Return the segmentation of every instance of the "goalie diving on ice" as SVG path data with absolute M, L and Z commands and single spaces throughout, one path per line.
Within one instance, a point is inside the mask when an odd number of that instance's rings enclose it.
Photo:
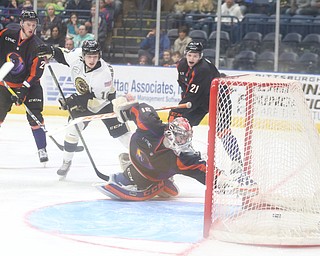
M 137 127 L 130 140 L 129 154 L 125 153 L 119 155 L 122 172 L 117 173 L 110 175 L 110 179 L 106 184 L 96 186 L 101 192 L 114 199 L 137 201 L 142 201 L 150 199 L 156 196 L 163 197 L 170 197 L 177 196 L 179 192 L 177 185 L 173 182 L 173 176 L 177 174 L 184 175 L 192 178 L 205 185 L 206 167 L 206 161 L 202 159 L 200 152 L 195 151 L 192 145 L 193 130 L 187 119 L 183 117 L 178 117 L 168 123 L 163 123 L 160 119 L 155 109 L 151 106 L 145 103 L 139 103 L 127 95 L 114 99 L 112 102 L 115 114 L 120 122 L 133 121 Z M 216 175 L 220 176 L 225 173 L 221 171 Z

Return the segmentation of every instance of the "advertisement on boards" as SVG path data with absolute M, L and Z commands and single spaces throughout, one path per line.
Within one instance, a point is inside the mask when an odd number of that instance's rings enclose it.
M 135 95 L 137 100 L 141 102 L 145 102 L 157 108 L 167 106 L 176 105 L 180 100 L 180 95 L 181 91 L 178 85 L 177 80 L 178 76 L 176 68 L 172 67 L 165 67 L 127 66 L 113 65 L 114 69 L 114 85 L 116 88 L 118 96 L 128 93 Z M 304 74 L 278 73 L 270 72 L 255 72 L 228 70 L 220 70 L 227 75 L 241 75 L 250 73 L 259 76 L 295 80 L 300 82 L 308 105 L 316 122 L 320 122 L 320 75 Z M 41 80 L 45 93 L 45 106 L 59 106 L 58 99 L 60 97 L 59 92 L 47 68 Z M 68 67 L 57 63 L 51 63 L 52 67 L 65 96 L 75 93 L 75 88 L 71 79 Z

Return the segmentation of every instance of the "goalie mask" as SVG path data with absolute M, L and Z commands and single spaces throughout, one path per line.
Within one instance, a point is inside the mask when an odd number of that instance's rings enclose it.
M 170 123 L 167 126 L 164 133 L 165 138 L 164 140 L 164 144 L 166 147 L 172 149 L 178 156 L 181 152 L 190 151 L 192 148 L 191 143 L 192 141 L 193 131 L 187 119 L 182 117 L 177 117 L 179 118 L 176 118 Z

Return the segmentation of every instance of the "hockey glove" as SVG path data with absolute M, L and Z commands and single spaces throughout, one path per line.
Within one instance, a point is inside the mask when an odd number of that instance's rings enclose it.
M 172 122 L 175 118 L 183 116 L 181 115 L 183 114 L 176 112 L 175 112 L 171 110 L 169 113 L 168 121 L 169 123 Z
M 15 105 L 19 106 L 19 105 L 23 104 L 25 100 L 28 93 L 28 87 L 27 87 L 23 85 L 21 88 L 19 88 L 15 89 L 16 96 L 12 95 L 11 98 L 12 102 L 16 104 Z
M 129 120 L 127 111 L 128 112 L 130 110 L 132 106 L 138 103 L 133 97 L 131 98 L 127 96 L 122 96 L 112 100 L 113 108 L 119 122 L 123 123 Z
M 42 44 L 37 47 L 37 55 L 40 59 L 41 58 L 47 57 L 45 58 L 50 59 L 55 56 L 54 55 L 55 51 L 53 46 L 44 44 Z
M 93 99 L 93 94 L 91 93 L 89 93 L 81 95 L 75 93 L 71 95 L 64 100 L 65 99 L 61 98 L 58 100 L 61 106 L 61 109 L 65 110 L 69 109 L 71 111 L 78 111 L 83 112 L 87 110 L 87 104 L 89 99 Z

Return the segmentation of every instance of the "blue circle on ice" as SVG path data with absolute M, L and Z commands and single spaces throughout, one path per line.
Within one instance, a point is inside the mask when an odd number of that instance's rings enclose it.
M 202 240 L 203 220 L 203 204 L 199 203 L 168 201 L 154 201 L 136 202 L 105 200 L 97 200 L 95 201 L 84 201 L 53 205 L 35 210 L 29 213 L 26 218 L 30 225 L 36 228 L 49 233 L 53 232 L 68 235 L 78 235 L 99 236 L 136 239 L 194 243 Z

